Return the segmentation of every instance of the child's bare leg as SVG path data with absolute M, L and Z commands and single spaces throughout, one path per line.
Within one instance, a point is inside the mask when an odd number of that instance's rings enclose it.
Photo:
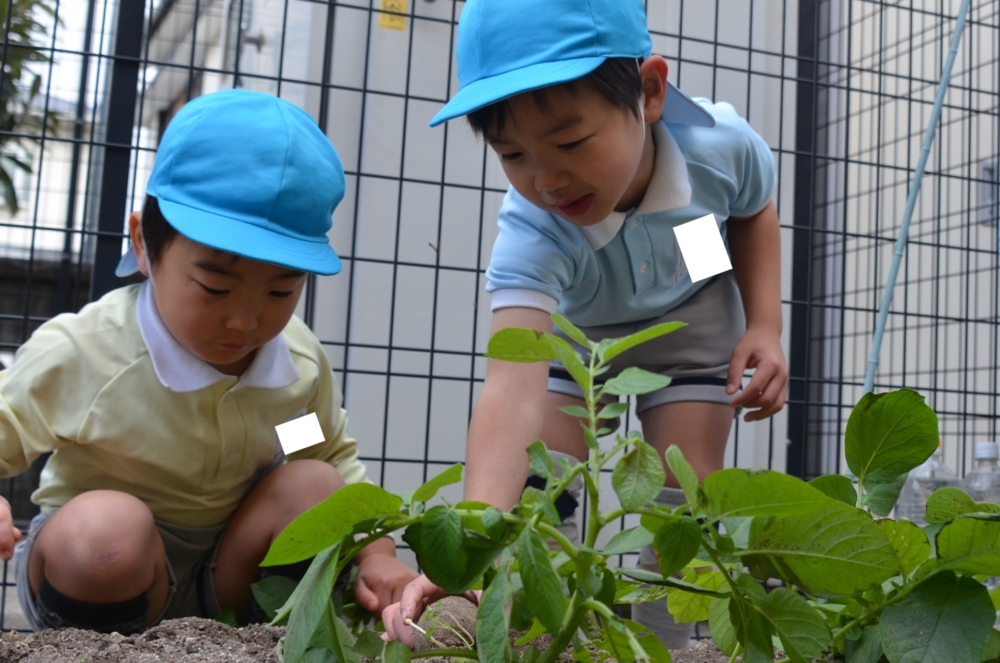
M 97 490 L 84 493 L 70 500 L 51 517 L 39 533 L 31 550 L 28 572 L 32 593 L 37 596 L 45 580 L 60 594 L 77 601 L 96 604 L 112 604 L 128 601 L 144 594 L 148 601 L 148 624 L 162 612 L 169 594 L 169 576 L 166 566 L 166 553 L 151 512 L 145 504 L 133 496 L 118 491 Z
M 734 408 L 720 403 L 697 401 L 688 401 L 667 404 L 647 410 L 640 415 L 645 439 L 663 456 L 671 444 L 678 446 L 700 479 L 723 467 L 725 449 L 734 417 Z M 667 466 L 666 486 L 676 488 L 680 486 Z
M 297 460 L 277 468 L 260 481 L 249 493 L 230 521 L 219 547 L 216 568 L 213 576 L 216 594 L 223 610 L 234 610 L 239 621 L 245 621 L 249 614 L 252 594 L 250 585 L 258 579 L 260 562 L 264 559 L 271 544 L 281 531 L 300 514 L 322 501 L 345 484 L 336 469 L 327 463 L 314 460 Z

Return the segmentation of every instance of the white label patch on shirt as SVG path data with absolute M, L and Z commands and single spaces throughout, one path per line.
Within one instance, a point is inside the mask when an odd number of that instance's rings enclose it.
M 316 413 L 310 414 L 293 420 L 275 427 L 278 437 L 285 454 L 291 454 L 314 445 L 324 442 L 325 438 Z
M 732 265 L 714 215 L 710 214 L 674 228 L 675 236 L 693 283 L 703 280 L 732 269 Z

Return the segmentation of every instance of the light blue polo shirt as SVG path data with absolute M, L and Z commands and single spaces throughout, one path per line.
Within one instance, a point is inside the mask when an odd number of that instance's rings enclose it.
M 640 206 L 627 213 L 615 213 L 594 226 L 579 227 L 536 207 L 511 188 L 499 213 L 499 232 L 486 274 L 492 309 L 526 307 L 559 312 L 578 325 L 586 327 L 639 321 L 659 317 L 689 298 L 710 280 L 692 283 L 675 239 L 674 227 L 713 213 L 725 238 L 728 217 L 750 217 L 764 208 L 773 196 L 776 172 L 774 157 L 768 145 L 729 104 L 697 99 L 715 118 L 717 126 L 709 128 L 657 122 L 652 126 L 656 152 L 653 176 Z

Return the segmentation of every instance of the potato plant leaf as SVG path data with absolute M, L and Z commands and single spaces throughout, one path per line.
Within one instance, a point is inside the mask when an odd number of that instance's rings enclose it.
M 900 562 L 882 530 L 862 511 L 830 499 L 825 507 L 805 514 L 754 519 L 750 532 L 749 550 L 765 557 L 781 571 L 783 576 L 791 580 L 813 595 L 827 597 L 853 594 L 876 586 L 901 572 Z
M 429 579 L 449 593 L 462 593 L 475 584 L 500 553 L 503 546 L 470 545 L 464 535 L 460 516 L 451 508 L 444 506 L 436 506 L 426 512 L 422 521 L 409 526 L 403 535 L 403 540 L 411 546 L 422 569 Z
M 616 341 L 603 348 L 603 353 L 599 353 L 599 358 L 605 362 L 609 361 L 632 348 L 686 326 L 686 324 L 681 322 L 669 322 L 656 325 Z
M 681 623 L 704 621 L 709 618 L 709 606 L 714 599 L 712 596 L 681 591 L 675 591 L 670 594 L 667 599 L 668 610 L 676 622 Z M 687 580 L 701 587 L 714 591 L 719 591 L 727 586 L 726 578 L 720 571 L 713 570 L 701 573 Z
M 609 541 L 602 553 L 607 556 L 618 555 L 633 552 L 645 546 L 653 544 L 654 534 L 641 527 L 635 527 L 618 533 Z
M 761 515 L 783 515 L 803 513 L 833 504 L 833 500 L 815 488 L 794 477 L 774 471 L 750 471 L 734 468 L 711 473 L 702 484 L 702 492 L 706 499 L 702 510 L 712 517 L 721 518 Z
M 270 576 L 252 584 L 251 589 L 254 598 L 269 620 L 273 620 L 275 616 L 295 590 L 298 583 L 290 578 L 283 576 Z
M 495 576 L 480 598 L 480 605 L 476 618 L 476 647 L 480 663 L 506 663 L 511 660 L 511 648 L 509 635 L 509 618 L 512 605 L 512 596 L 509 563 L 503 563 Z
M 986 588 L 971 577 L 960 577 L 951 572 L 944 572 L 927 579 L 900 601 L 885 608 L 879 624 L 882 647 L 890 663 L 959 663 L 967 661 L 980 661 L 994 623 L 995 615 Z
M 908 521 L 898 521 L 887 519 L 878 521 L 877 524 L 881 529 L 892 546 L 901 565 L 904 576 L 908 576 L 931 557 L 931 546 L 924 531 L 914 524 Z
M 855 641 L 847 640 L 845 644 L 845 651 L 846 663 L 879 663 L 883 655 L 880 630 L 878 626 L 869 626 L 862 630 L 859 638 Z
M 624 509 L 632 511 L 640 508 L 654 499 L 662 489 L 665 479 L 665 473 L 659 455 L 653 447 L 641 440 L 635 440 L 633 448 L 621 458 L 615 466 L 612 473 L 612 485 Z
M 585 348 L 591 348 L 595 345 L 587 338 L 585 334 L 565 317 L 557 313 L 552 313 L 551 317 L 556 327 L 558 328 L 570 338 Z
M 744 652 L 742 660 L 746 663 L 770 663 L 773 659 L 772 630 L 769 624 L 758 611 L 754 609 L 750 601 L 741 594 L 731 594 L 729 605 L 729 616 L 738 642 L 743 648 Z M 740 576 L 738 580 L 746 579 L 750 583 L 741 583 L 741 590 L 761 595 L 757 598 L 763 601 L 764 591 L 748 576 Z
M 294 519 L 276 538 L 260 566 L 268 566 L 290 564 L 310 558 L 344 538 L 355 524 L 381 517 L 396 515 L 404 503 L 401 498 L 371 484 L 365 483 L 356 483 L 341 488 L 323 501 Z
M 410 663 L 412 657 L 412 653 L 410 649 L 398 641 L 386 641 L 384 647 L 382 654 L 382 663 Z
M 857 506 L 857 492 L 850 478 L 843 475 L 822 475 L 808 482 L 808 484 L 831 498 L 852 506 Z
M 311 641 L 321 623 L 330 604 L 330 598 L 336 574 L 337 561 L 340 545 L 338 544 L 321 554 L 307 572 L 292 598 L 297 599 L 292 605 L 284 642 L 284 662 L 289 663 L 299 663 L 305 655 Z
M 700 501 L 699 494 L 699 480 L 691 465 L 686 461 L 681 450 L 675 445 L 671 445 L 665 454 L 665 458 L 670 469 L 678 481 L 693 512 L 696 512 Z
M 927 499 L 925 521 L 930 524 L 947 522 L 958 516 L 977 511 L 977 505 L 971 497 L 959 488 L 947 487 L 936 491 Z
M 991 575 L 1000 575 L 1000 522 L 972 517 L 960 517 L 942 528 L 936 538 L 936 547 L 939 567 L 961 572 Z
M 821 658 L 832 642 L 832 637 L 829 627 L 821 615 L 804 599 L 792 590 L 785 588 L 777 588 L 761 599 L 754 594 L 749 597 L 752 604 L 769 624 L 782 643 L 785 653 L 792 663 L 806 663 L 813 659 Z
M 852 410 L 845 432 L 845 456 L 849 467 L 868 492 L 873 492 L 878 484 L 890 482 L 926 461 L 937 447 L 939 441 L 937 416 L 916 391 L 901 389 L 896 391 L 882 394 L 866 393 Z
M 666 387 L 672 382 L 670 377 L 657 374 L 635 367 L 630 367 L 625 369 L 617 376 L 605 382 L 602 393 L 621 396 L 626 395 L 640 395 L 657 391 Z
M 552 566 L 548 548 L 539 534 L 530 527 L 525 527 L 518 540 L 516 557 L 528 605 L 533 615 L 552 633 L 557 633 L 564 618 L 566 601 L 561 582 Z
M 545 336 L 557 358 L 585 393 L 591 386 L 591 377 L 588 369 L 585 365 L 582 358 L 565 339 L 546 332 Z
M 738 643 L 736 637 L 734 626 L 731 620 L 729 606 L 730 598 L 712 598 L 709 604 L 708 615 L 709 629 L 713 640 L 721 651 L 728 656 L 732 655 Z
M 412 502 L 426 502 L 433 498 L 442 487 L 458 483 L 462 480 L 463 466 L 461 463 L 456 463 L 431 479 L 424 484 L 413 493 Z
M 555 360 L 557 356 L 552 346 L 545 337 L 543 333 L 530 329 L 510 327 L 498 331 L 491 336 L 487 349 L 486 357 L 499 360 L 520 363 L 530 363 Z
M 681 516 L 672 520 L 666 521 L 661 525 L 654 538 L 653 547 L 657 554 L 660 573 L 666 578 L 683 569 L 695 556 L 700 548 L 702 540 L 701 528 L 696 520 L 689 516 Z
M 629 403 L 625 402 L 616 402 L 604 406 L 598 414 L 598 419 L 604 420 L 613 419 L 619 417 L 627 412 L 629 408 Z
M 866 506 L 871 512 L 879 516 L 886 517 L 890 514 L 898 499 L 908 473 L 895 474 L 884 471 L 879 471 L 871 474 L 862 481 L 862 486 L 865 490 L 865 494 L 862 499 L 862 506 Z
M 542 478 L 547 479 L 555 476 L 555 470 L 553 461 L 547 449 L 542 441 L 537 440 L 527 447 L 527 451 L 529 458 L 529 467 L 532 473 Z

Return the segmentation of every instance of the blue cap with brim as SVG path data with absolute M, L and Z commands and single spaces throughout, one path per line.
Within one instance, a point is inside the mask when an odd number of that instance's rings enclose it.
M 308 113 L 274 96 L 242 90 L 230 90 L 202 96 L 186 104 L 175 116 L 163 136 L 146 190 L 148 195 L 156 197 L 163 217 L 181 234 L 195 242 L 225 252 L 310 273 L 332 275 L 342 270 L 341 261 L 329 244 L 327 234 L 332 225 L 332 214 L 345 193 L 344 171 L 336 151 Z M 131 246 L 120 262 L 115 273 L 122 278 L 139 270 Z
M 578 79 L 589 74 L 610 58 L 649 58 L 652 46 L 642 0 L 468 0 L 461 15 L 456 46 L 459 91 L 430 122 L 434 126 L 522 93 Z M 671 123 L 711 127 L 716 123 L 710 113 L 672 84 L 668 83 L 663 119 Z

